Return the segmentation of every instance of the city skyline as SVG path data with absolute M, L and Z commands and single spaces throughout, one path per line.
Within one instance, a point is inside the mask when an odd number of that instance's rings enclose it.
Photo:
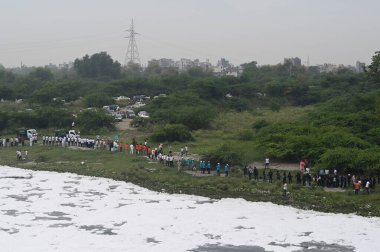
M 22 0 L 16 1 L 0 0 L 2 7 L 0 11 L 0 28 L 2 32 L 0 39 L 0 64 L 6 67 L 16 67 L 23 63 L 28 66 L 43 66 L 51 63 L 56 65 L 99 52 L 105 51 L 123 65 L 128 44 L 127 31 L 133 18 L 138 34 L 136 38 L 143 66 L 151 59 L 169 58 L 174 59 L 186 58 L 204 61 L 208 59 L 215 64 L 220 58 L 226 58 L 236 65 L 256 60 L 260 65 L 282 63 L 284 58 L 299 57 L 304 64 L 309 57 L 311 65 L 327 63 L 354 65 L 357 60 L 370 64 L 373 53 L 379 50 L 380 35 L 376 32 L 380 19 L 376 13 L 380 6 L 379 2 L 368 0 L 359 2 L 352 0 L 315 1 L 309 2 L 298 0 L 281 1 L 277 0 L 261 1 L 239 0 L 177 1 L 169 0 L 155 1 L 151 0 L 135 1 L 127 1 L 115 0 L 110 2 L 85 0 L 79 1 L 70 0 L 65 2 L 44 0 L 30 1 Z

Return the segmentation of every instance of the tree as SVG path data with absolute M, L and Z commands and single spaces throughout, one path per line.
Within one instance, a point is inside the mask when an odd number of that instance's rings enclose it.
M 243 73 L 242 75 L 243 79 L 249 79 L 253 77 L 257 74 L 258 70 L 257 63 L 256 61 L 253 61 L 249 63 L 242 64 L 243 69 Z
M 14 75 L 11 71 L 7 71 L 1 64 L 0 66 L 0 82 L 9 83 L 14 81 L 15 80 L 15 76 Z
M 90 94 L 85 96 L 83 100 L 84 100 L 84 105 L 87 107 L 101 107 L 107 105 L 113 104 L 115 102 L 113 98 L 111 96 L 103 94 L 104 93 L 92 93 Z
M 51 71 L 49 69 L 40 67 L 37 67 L 36 69 L 29 74 L 29 77 L 41 80 L 42 81 L 46 81 L 51 80 L 53 79 L 53 75 Z
M 377 51 L 372 57 L 372 63 L 368 66 L 369 74 L 369 75 L 373 77 L 378 81 L 380 81 L 380 51 Z
M 158 142 L 167 141 L 171 142 L 176 141 L 182 142 L 192 140 L 192 136 L 191 133 L 187 127 L 181 124 L 167 124 L 165 125 L 160 127 L 155 130 L 151 136 L 153 140 Z
M 141 65 L 132 62 L 128 62 L 128 63 L 124 68 L 124 72 L 126 76 L 130 76 L 135 77 L 140 76 L 142 73 L 142 69 Z
M 14 91 L 10 88 L 6 86 L 2 85 L 0 85 L 0 99 L 9 100 L 10 100 L 14 98 Z
M 46 84 L 48 85 L 45 85 L 39 89 L 34 91 L 32 94 L 31 99 L 36 102 L 43 104 L 47 104 L 52 102 L 54 97 L 55 98 L 56 98 L 58 94 L 58 93 L 55 86 L 51 84 Z
M 114 128 L 114 121 L 113 117 L 105 114 L 104 111 L 96 111 L 86 110 L 78 115 L 77 119 L 78 125 L 81 131 L 82 132 L 86 134 L 93 133 L 97 132 L 100 129 L 108 129 L 110 130 Z
M 158 62 L 154 61 L 149 61 L 148 64 L 147 68 L 145 69 L 145 73 L 147 73 L 149 75 L 160 75 L 162 71 L 162 70 Z
M 76 59 L 74 62 L 74 68 L 79 75 L 83 77 L 93 78 L 104 77 L 116 78 L 120 77 L 121 71 L 121 66 L 119 62 L 113 60 L 110 55 L 105 52 L 101 52 L 92 55 L 91 57 L 86 55 L 81 59 Z

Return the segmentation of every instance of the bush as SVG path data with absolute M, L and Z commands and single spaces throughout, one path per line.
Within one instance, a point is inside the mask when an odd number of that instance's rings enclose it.
M 216 162 L 233 164 L 242 163 L 243 159 L 243 155 L 239 151 L 232 148 L 230 144 L 223 144 L 223 145 L 219 147 L 216 151 L 207 155 L 206 159 L 210 160 L 213 163 L 218 163 Z
M 34 111 L 28 112 L 25 111 L 21 112 L 8 113 L 7 116 L 8 117 L 7 126 L 15 128 L 19 127 L 34 128 L 47 128 L 51 127 L 60 128 L 69 127 L 73 119 L 72 115 L 68 111 L 60 109 L 48 107 L 45 107 Z M 0 115 L 0 119 L 3 117 Z
M 0 112 L 0 130 L 2 130 L 6 128 L 7 126 L 7 124 L 9 117 L 6 113 L 2 112 Z
M 185 126 L 181 124 L 168 124 L 155 130 L 151 136 L 153 140 L 158 142 L 167 141 L 171 142 L 176 141 L 182 142 L 192 140 L 192 136 L 190 130 Z
M 147 110 L 151 112 L 153 122 L 159 122 L 165 124 L 181 124 L 187 126 L 190 130 L 195 130 L 209 127 L 211 121 L 214 117 L 216 113 L 214 108 L 209 104 L 199 98 L 199 95 L 191 93 L 185 92 L 187 93 L 177 93 L 169 96 L 164 99 L 155 99 L 148 105 Z
M 249 110 L 249 103 L 245 100 L 242 98 L 232 97 L 227 100 L 227 103 L 229 108 L 238 112 L 240 112 L 244 111 Z
M 252 127 L 257 130 L 259 130 L 269 125 L 269 124 L 266 120 L 262 119 L 263 120 L 259 120 L 254 123 L 253 123 Z
M 281 105 L 280 104 L 276 102 L 272 102 L 269 107 L 270 107 L 270 109 L 274 112 L 279 112 L 281 108 Z
M 135 117 L 130 123 L 130 126 L 133 127 L 139 128 L 140 127 L 144 128 L 148 128 L 150 127 L 152 123 L 150 118 Z
M 111 116 L 107 115 L 102 111 L 99 112 L 95 111 L 88 110 L 79 114 L 77 118 L 77 123 L 82 133 L 93 133 L 105 128 L 108 129 L 113 129 L 114 127 L 114 118 Z
M 250 141 L 254 139 L 254 132 L 253 134 L 252 130 L 247 129 L 242 131 L 239 134 L 239 139 L 245 141 Z
M 109 95 L 105 95 L 104 93 L 93 93 L 84 97 L 84 105 L 87 107 L 101 107 L 115 103 L 114 99 Z

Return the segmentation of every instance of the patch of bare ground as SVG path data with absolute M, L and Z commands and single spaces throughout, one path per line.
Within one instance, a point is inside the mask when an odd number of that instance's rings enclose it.
M 269 167 L 270 169 L 283 170 L 298 171 L 299 169 L 299 164 L 295 163 L 287 163 L 275 162 L 271 162 Z M 259 169 L 266 167 L 264 162 L 255 162 L 250 164 L 250 166 L 254 167 L 255 166 Z
M 136 128 L 130 126 L 130 122 L 133 120 L 128 118 L 127 119 L 123 119 L 122 121 L 116 123 L 116 129 L 119 131 L 132 130 L 136 130 Z

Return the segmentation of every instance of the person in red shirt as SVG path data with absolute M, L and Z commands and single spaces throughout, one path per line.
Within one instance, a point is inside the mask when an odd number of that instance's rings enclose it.
M 147 155 L 147 147 L 145 144 L 143 147 L 143 155 Z
M 302 174 L 305 170 L 305 164 L 304 160 L 301 160 L 300 163 L 300 171 Z
M 138 144 L 136 146 L 136 151 L 137 155 L 140 155 L 141 150 L 141 146 L 142 145 Z

